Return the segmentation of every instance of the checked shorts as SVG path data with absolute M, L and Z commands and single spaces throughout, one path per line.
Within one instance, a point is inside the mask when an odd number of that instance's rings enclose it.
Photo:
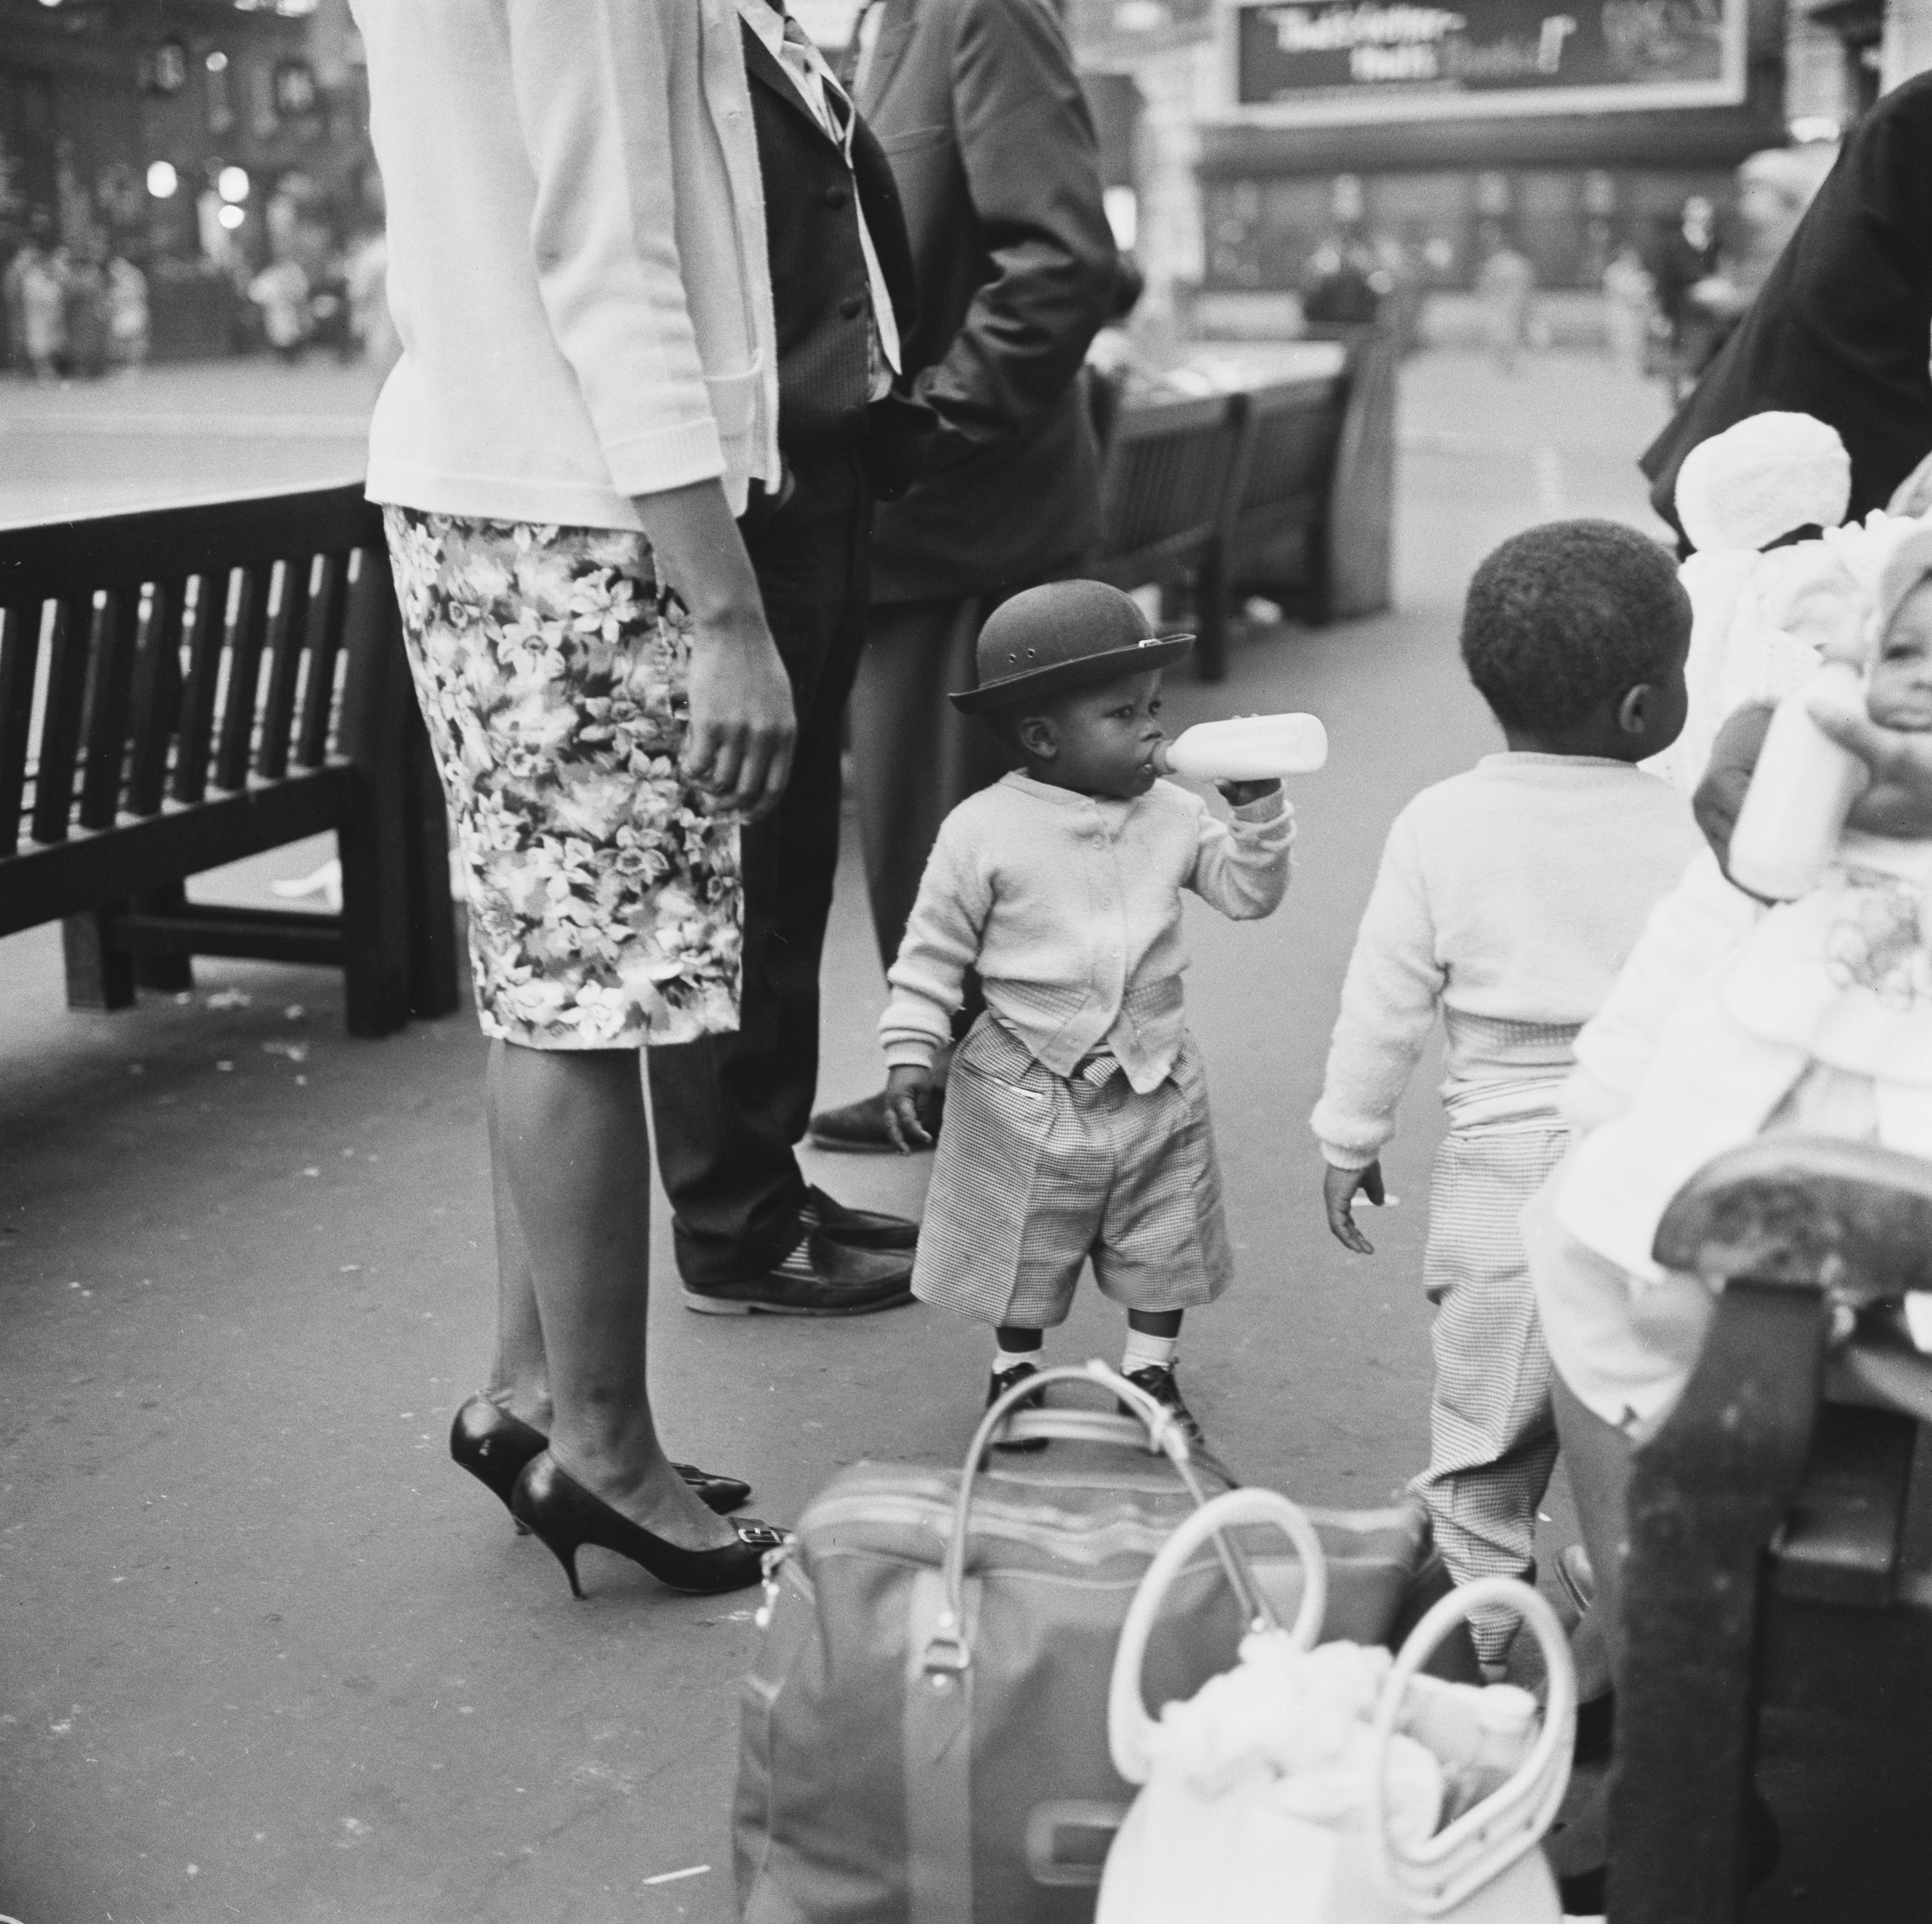
M 1203 1072 L 1192 1038 L 1186 1037 L 1168 1079 L 1146 1094 L 1136 1092 L 1118 1064 L 1102 1057 L 1070 1078 L 1048 1070 L 991 1016 L 982 1015 L 956 1055 L 919 1243 L 912 1289 L 921 1299 L 992 1325 L 1047 1328 L 1066 1320 L 1081 1270 L 1090 1258 L 1102 1293 L 1124 1308 L 1162 1312 L 1198 1306 L 1218 1298 L 1232 1280 L 1232 1268 Z

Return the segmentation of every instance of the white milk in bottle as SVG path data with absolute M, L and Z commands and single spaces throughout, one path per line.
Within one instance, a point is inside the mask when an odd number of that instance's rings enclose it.
M 1260 781 L 1313 772 L 1324 767 L 1328 751 L 1325 730 L 1321 719 L 1310 713 L 1293 713 L 1237 717 L 1192 725 L 1158 751 L 1157 764 L 1162 771 L 1195 779 L 1238 782 Z
M 1818 885 L 1837 854 L 1848 812 L 1872 779 L 1865 763 L 1825 734 L 1808 712 L 1810 700 L 1819 696 L 1832 708 L 1863 713 L 1864 677 L 1850 662 L 1827 662 L 1807 683 L 1780 701 L 1774 713 L 1731 839 L 1727 866 L 1735 881 L 1752 893 L 1773 900 L 1796 900 Z

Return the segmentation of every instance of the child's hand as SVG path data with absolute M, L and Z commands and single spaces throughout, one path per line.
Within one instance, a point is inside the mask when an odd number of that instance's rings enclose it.
M 932 1084 L 931 1068 L 916 1065 L 898 1065 L 890 1069 L 885 1094 L 885 1120 L 887 1132 L 895 1147 L 903 1154 L 912 1153 L 916 1148 L 931 1146 L 933 1139 L 920 1117 L 920 1099 Z
M 1352 1213 L 1353 1200 L 1358 1192 L 1365 1194 L 1370 1202 L 1380 1208 L 1384 1201 L 1384 1189 L 1378 1161 L 1354 1170 L 1328 1166 L 1324 1174 L 1323 1196 L 1328 1226 L 1335 1238 L 1355 1254 L 1372 1255 L 1373 1247 L 1355 1223 Z
M 1279 791 L 1282 784 L 1278 778 L 1264 780 L 1240 782 L 1227 781 L 1216 782 L 1216 787 L 1232 806 L 1240 807 L 1258 800 Z

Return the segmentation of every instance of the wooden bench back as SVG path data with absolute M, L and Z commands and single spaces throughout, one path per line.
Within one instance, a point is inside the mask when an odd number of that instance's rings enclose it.
M 28 841 L 47 845 L 206 797 L 322 768 L 334 757 L 353 758 L 364 720 L 357 713 L 351 662 L 379 650 L 396 619 L 380 514 L 356 483 L 64 522 L 0 528 L 0 860 Z
M 1114 428 L 1104 485 L 1102 554 L 1108 560 L 1136 555 L 1150 549 L 1205 542 L 1217 532 L 1239 442 L 1241 398 L 1227 395 L 1136 404 L 1123 410 Z
M 1304 517 L 1324 507 L 1342 425 L 1345 400 L 1342 383 L 1331 376 L 1276 382 L 1251 391 L 1246 398 L 1247 431 L 1232 515 L 1236 524 L 1284 509 Z

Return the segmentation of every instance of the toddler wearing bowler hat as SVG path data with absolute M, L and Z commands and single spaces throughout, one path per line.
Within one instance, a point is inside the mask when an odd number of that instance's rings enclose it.
M 1224 823 L 1193 792 L 1161 779 L 1160 673 L 1189 651 L 1191 635 L 1156 635 L 1133 599 L 1108 585 L 1076 580 L 1034 587 L 1003 603 L 978 640 L 978 686 L 951 699 L 1002 733 L 1025 766 L 961 803 L 943 824 L 896 963 L 880 1031 L 888 1067 L 888 1127 L 902 1151 L 929 1142 L 917 1103 L 960 1002 L 966 971 L 977 968 L 988 1005 L 956 1053 L 912 1280 L 915 1295 L 994 1325 L 998 1340 L 988 1401 L 1034 1370 L 1045 1329 L 1064 1322 L 1081 1270 L 1090 1259 L 1098 1286 L 1128 1316 L 1123 1371 L 1203 1439 L 1176 1385 L 1174 1361 L 1183 1311 L 1220 1296 L 1232 1276 L 1204 1082 L 1183 1010 L 1180 890 L 1187 887 L 1234 920 L 1271 914 L 1287 889 L 1294 821 L 1277 781 L 1220 785 L 1234 814 Z

